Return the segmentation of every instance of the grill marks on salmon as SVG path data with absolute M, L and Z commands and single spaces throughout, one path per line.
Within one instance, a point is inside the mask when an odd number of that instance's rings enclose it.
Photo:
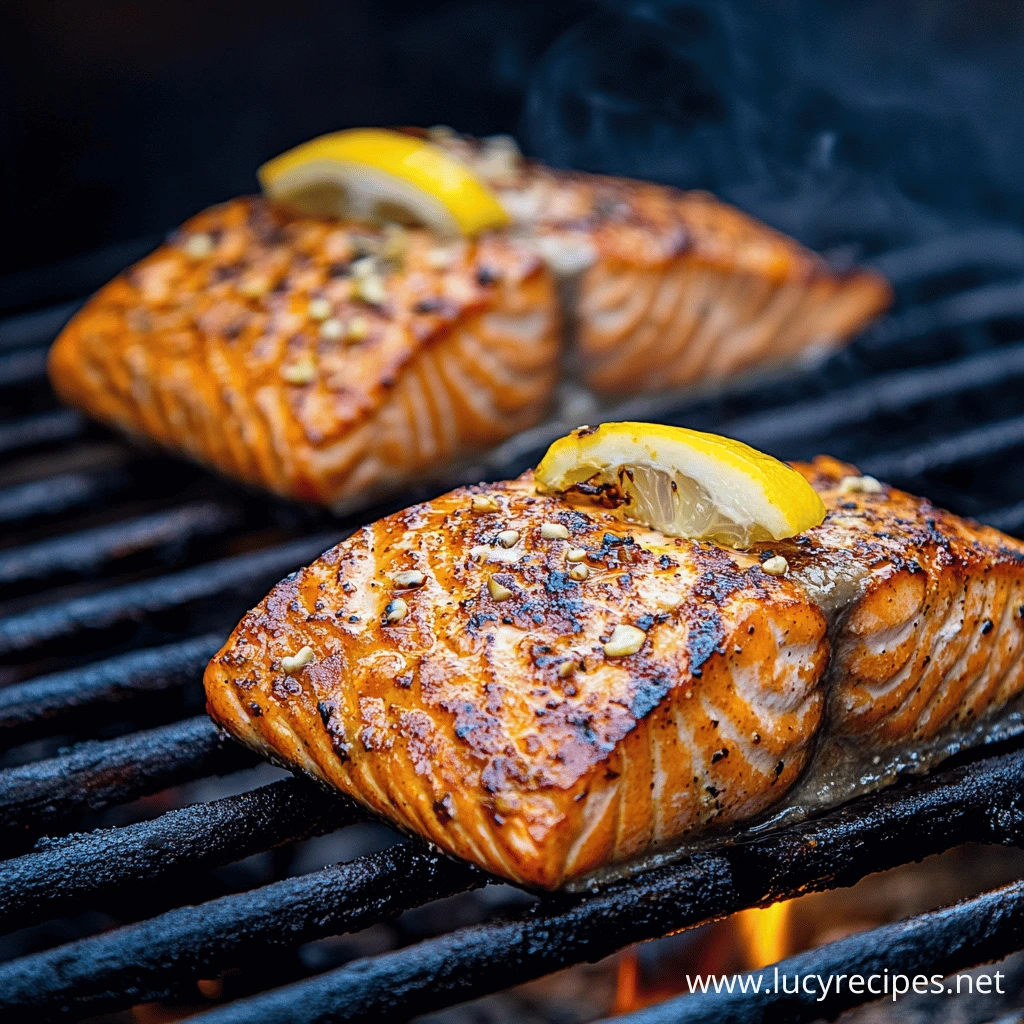
M 365 528 L 278 587 L 244 619 L 206 673 L 210 713 L 244 743 L 334 785 L 400 826 L 500 875 L 535 886 L 554 887 L 611 861 L 626 859 L 700 826 L 739 820 L 760 812 L 789 787 L 805 765 L 824 704 L 820 681 L 827 660 L 826 619 L 793 583 L 763 574 L 749 555 L 746 570 L 719 548 L 673 539 L 623 523 L 608 511 L 539 495 L 529 475 L 511 483 L 454 492 Z M 645 631 L 644 646 L 632 657 L 609 657 L 603 649 L 618 624 L 638 624 Z M 313 662 L 292 677 L 281 672 L 281 660 L 307 644 L 314 652 Z M 540 530 L 546 521 L 566 526 L 569 540 L 544 540 Z M 495 512 L 473 512 L 472 497 L 482 493 L 494 498 Z M 422 586 L 402 590 L 399 573 L 422 572 Z M 566 563 L 572 546 L 589 550 L 586 563 Z M 568 575 L 572 564 L 587 564 L 589 577 L 581 582 Z M 494 579 L 513 596 L 496 601 L 489 586 Z M 520 534 L 510 549 L 496 538 L 508 529 Z M 397 598 L 408 613 L 389 623 Z
M 558 316 L 552 281 L 534 254 L 504 237 L 444 246 L 425 232 L 405 232 L 397 252 L 394 234 L 276 212 L 260 199 L 239 199 L 204 212 L 186 224 L 176 238 L 101 290 L 71 322 L 50 351 L 50 375 L 61 397 L 108 424 L 155 440 L 235 477 L 299 499 L 338 504 L 420 474 L 494 443 L 540 420 L 552 398 L 558 362 Z
M 823 524 L 796 541 L 776 545 L 791 563 L 791 575 L 828 607 L 835 622 L 831 693 L 830 727 L 840 735 L 861 736 L 873 744 L 888 745 L 932 740 L 945 729 L 970 726 L 1024 691 L 1024 545 L 992 529 L 960 518 L 893 488 L 870 494 L 844 492 L 843 483 L 857 471 L 834 460 L 821 458 L 803 470 L 832 512 Z
M 50 353 L 50 377 L 62 398 L 130 434 L 145 436 L 239 479 L 296 498 L 336 505 L 359 501 L 462 458 L 539 421 L 549 408 L 559 370 L 563 324 L 586 384 L 609 397 L 690 385 L 841 344 L 890 303 L 889 285 L 871 272 L 836 273 L 808 250 L 710 196 L 636 181 L 554 170 L 450 133 L 437 139 L 493 186 L 514 220 L 512 228 L 463 245 L 441 247 L 424 232 L 408 232 L 408 251 L 396 255 L 390 233 L 274 211 L 262 199 L 239 199 L 197 215 L 170 242 L 100 291 L 67 326 Z M 360 256 L 383 254 L 383 274 L 371 290 L 353 273 Z M 328 321 L 309 316 L 309 302 L 330 301 Z M 540 257 L 564 280 L 559 289 Z
M 574 325 L 583 377 L 600 394 L 619 395 L 684 386 L 720 379 L 759 365 L 785 363 L 806 354 L 838 347 L 891 304 L 891 288 L 881 276 L 868 270 L 836 271 L 799 244 L 708 194 L 627 179 L 556 170 L 518 159 L 508 148 L 443 133 L 436 139 L 492 185 L 524 236 L 530 237 L 558 274 L 575 279 L 565 317 Z
M 243 620 L 205 674 L 212 717 L 249 746 L 339 788 L 392 822 L 509 879 L 546 889 L 705 831 L 752 819 L 783 800 L 820 745 L 840 737 L 871 752 L 908 748 L 996 713 L 1024 689 L 1024 545 L 889 487 L 866 494 L 854 467 L 823 457 L 800 467 L 830 510 L 823 524 L 796 538 L 739 552 L 665 536 L 624 521 L 582 495 L 538 494 L 530 473 L 512 482 L 458 490 L 370 525 L 282 583 Z M 634 654 L 607 645 L 620 624 L 640 630 Z M 282 659 L 309 645 L 314 660 L 292 676 L 282 672 Z M 785 577 L 766 575 L 759 564 L 779 553 L 790 563 Z M 544 523 L 564 525 L 568 539 L 544 539 Z M 566 558 L 574 547 L 588 552 L 581 562 Z M 569 575 L 583 564 L 586 578 Z

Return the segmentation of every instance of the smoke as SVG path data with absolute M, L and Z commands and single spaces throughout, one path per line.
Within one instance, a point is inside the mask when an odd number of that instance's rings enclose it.
M 650 1 L 602 5 L 556 40 L 535 68 L 526 97 L 522 134 L 527 150 L 547 162 L 710 190 L 842 262 L 976 222 L 1020 220 L 1024 211 L 1024 77 L 1021 66 L 1024 20 L 1013 3 L 919 0 L 915 3 L 728 0 Z

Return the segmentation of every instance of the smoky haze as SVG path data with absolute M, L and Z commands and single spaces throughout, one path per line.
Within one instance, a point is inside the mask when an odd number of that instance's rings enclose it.
M 685 2 L 603 4 L 563 34 L 546 51 L 531 76 L 524 107 L 522 137 L 528 151 L 556 165 L 652 179 L 683 187 L 708 189 L 818 249 L 827 250 L 840 262 L 976 222 L 1020 221 L 1024 204 L 1024 75 L 1021 71 L 1023 9 L 1011 3 L 925 1 L 915 3 L 694 0 Z

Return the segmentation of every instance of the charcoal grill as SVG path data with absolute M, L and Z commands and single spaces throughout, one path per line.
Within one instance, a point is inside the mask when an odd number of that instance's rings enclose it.
M 122 251 L 54 270 L 0 288 L 9 308 L 29 295 L 35 307 L 0 320 L 0 523 L 0 661 L 0 833 L 9 858 L 0 864 L 0 929 L 12 936 L 0 972 L 3 1020 L 73 1019 L 195 991 L 195 983 L 258 962 L 239 989 L 244 997 L 197 1014 L 204 1024 L 402 1019 L 504 988 L 574 963 L 597 960 L 631 943 L 813 890 L 851 884 L 862 876 L 971 841 L 1020 845 L 1024 839 L 1024 745 L 1012 741 L 963 756 L 957 764 L 798 825 L 717 848 L 586 894 L 491 900 L 501 913 L 467 926 L 400 933 L 399 947 L 311 974 L 292 955 L 302 943 L 367 928 L 439 899 L 482 888 L 490 879 L 411 840 L 303 875 L 287 875 L 288 852 L 296 843 L 365 820 L 355 805 L 298 778 L 283 778 L 230 795 L 167 810 L 152 797 L 179 784 L 253 768 L 255 757 L 220 734 L 202 713 L 201 668 L 245 609 L 280 578 L 385 509 L 339 519 L 249 493 L 173 459 L 131 448 L 56 403 L 43 378 L 46 346 L 78 304 L 73 295 L 100 283 Z M 724 432 L 791 459 L 826 451 L 960 512 L 1019 533 L 1024 524 L 1024 236 L 1005 228 L 955 235 L 877 258 L 899 296 L 893 313 L 829 361 L 705 394 L 635 402 L 627 413 Z M 857 971 L 883 961 L 891 971 L 946 973 L 1024 948 L 1023 881 L 954 907 L 805 953 L 788 970 Z M 640 1012 L 634 1021 L 810 1019 L 837 1014 L 847 1005 L 800 996 L 692 997 Z M 508 476 L 535 462 L 555 425 L 511 441 L 463 476 L 476 479 Z M 276 849 L 276 880 L 227 894 L 209 882 L 216 869 Z M 426 485 L 395 500 L 393 508 L 429 494 Z

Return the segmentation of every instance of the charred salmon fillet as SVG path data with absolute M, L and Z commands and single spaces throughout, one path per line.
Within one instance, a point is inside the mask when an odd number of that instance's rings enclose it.
M 257 198 L 236 200 L 193 217 L 172 240 L 102 289 L 70 323 L 50 350 L 50 376 L 59 395 L 103 422 L 177 450 L 234 477 L 294 498 L 334 505 L 423 474 L 533 424 L 544 414 L 553 395 L 559 356 L 558 315 L 552 278 L 534 253 L 504 236 L 444 245 L 426 232 L 364 227 L 288 215 Z
M 425 475 L 539 421 L 549 409 L 562 359 L 562 341 L 572 342 L 574 365 L 591 388 L 609 397 L 691 385 L 840 344 L 889 304 L 891 290 L 872 272 L 837 273 L 801 246 L 708 195 L 640 182 L 551 169 L 521 159 L 509 145 L 435 133 L 434 139 L 490 185 L 511 217 L 511 227 L 468 243 L 444 244 L 424 232 L 387 231 L 287 213 L 259 199 L 238 199 L 193 217 L 167 244 L 100 291 L 68 325 L 51 350 L 50 376 L 59 395 L 101 421 L 181 452 L 236 478 L 293 497 L 337 506 Z
M 822 259 L 790 239 L 704 192 L 689 192 L 645 182 L 549 168 L 520 158 L 511 140 L 472 140 L 442 130 L 435 139 L 472 167 L 493 188 L 521 233 L 531 238 L 558 276 L 568 279 L 566 319 L 572 330 L 582 377 L 591 388 L 606 395 L 628 395 L 713 381 L 757 366 L 783 363 L 842 344 L 891 304 L 891 287 L 878 273 L 862 270 L 835 272 Z
M 820 744 L 840 735 L 877 750 L 927 737 L 994 713 L 1024 688 L 1024 545 L 880 484 L 829 458 L 797 467 L 826 502 L 826 521 L 796 538 L 739 552 L 634 526 L 582 495 L 541 494 L 530 472 L 511 482 L 461 489 L 369 525 L 279 585 L 242 621 L 206 671 L 205 684 L 210 714 L 244 744 L 347 793 L 393 823 L 495 873 L 530 886 L 549 888 L 707 830 L 752 818 L 784 799 Z M 789 565 L 785 575 L 766 572 L 761 564 L 782 555 Z

